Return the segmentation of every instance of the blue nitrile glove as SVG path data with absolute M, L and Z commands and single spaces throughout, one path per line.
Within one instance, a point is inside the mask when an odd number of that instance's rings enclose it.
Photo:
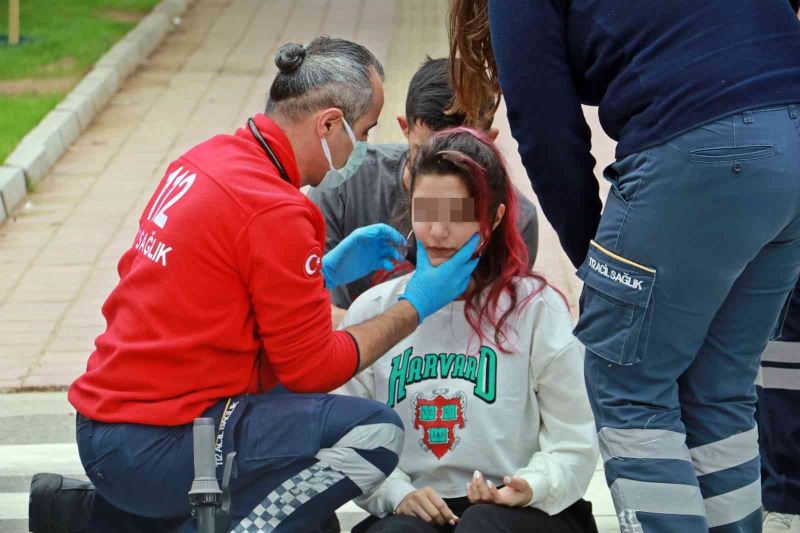
M 472 258 L 479 244 L 479 236 L 477 232 L 456 254 L 444 263 L 436 267 L 431 265 L 425 249 L 420 240 L 417 240 L 417 258 L 416 269 L 408 283 L 404 293 L 400 298 L 405 299 L 415 308 L 418 313 L 420 322 L 464 293 L 468 286 L 470 278 L 480 259 Z
M 388 271 L 394 268 L 392 260 L 403 261 L 404 259 L 398 248 L 406 247 L 406 239 L 397 231 L 386 224 L 376 224 L 362 227 L 354 231 L 323 257 L 322 262 L 322 273 L 327 288 L 331 289 L 342 284 L 346 284 L 361 278 L 381 268 Z

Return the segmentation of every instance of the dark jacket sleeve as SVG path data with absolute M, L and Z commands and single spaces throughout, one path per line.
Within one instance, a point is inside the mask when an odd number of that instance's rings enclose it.
M 567 59 L 563 16 L 555 0 L 489 0 L 489 12 L 491 39 L 512 132 L 519 145 L 519 152 L 544 214 L 556 230 L 563 248 L 576 267 L 582 263 L 597 229 L 601 210 L 597 181 L 593 172 L 595 161 L 591 153 L 590 130 L 584 118 Z

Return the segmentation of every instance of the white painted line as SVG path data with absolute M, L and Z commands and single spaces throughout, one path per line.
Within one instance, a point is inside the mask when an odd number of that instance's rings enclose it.
M 7 476 L 30 475 L 40 472 L 51 472 L 70 476 L 79 475 L 84 473 L 78 453 L 77 444 L 73 443 L 63 443 L 61 444 L 44 444 L 6 445 L 0 446 L 0 476 Z
M 28 493 L 0 493 L 0 520 L 27 520 L 28 516 Z M 0 532 L 4 529 L 0 526 Z
M 75 410 L 68 401 L 66 391 L 59 392 L 45 392 L 4 394 L 0 395 L 0 421 L 3 417 L 12 416 L 57 415 L 75 414 Z

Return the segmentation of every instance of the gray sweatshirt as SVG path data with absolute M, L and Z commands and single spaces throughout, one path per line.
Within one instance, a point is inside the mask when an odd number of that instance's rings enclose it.
M 481 341 L 464 318 L 464 301 L 456 301 L 427 318 L 413 334 L 399 342 L 371 367 L 360 373 L 336 392 L 384 401 L 400 415 L 405 427 L 405 443 L 398 467 L 376 491 L 355 501 L 373 515 L 384 516 L 393 512 L 405 496 L 417 488 L 431 487 L 444 498 L 463 497 L 476 469 L 498 486 L 506 475 L 523 477 L 530 485 L 534 495 L 529 505 L 554 515 L 584 496 L 596 466 L 598 455 L 595 427 L 583 379 L 583 349 L 572 334 L 572 320 L 564 300 L 552 289 L 548 287 L 514 312 L 508 322 L 511 353 L 503 353 L 495 344 L 493 331 L 486 331 Z M 396 304 L 410 276 L 405 276 L 371 288 L 353 303 L 340 327 L 361 323 Z M 533 279 L 518 280 L 520 299 L 536 290 L 541 282 Z M 500 302 L 501 309 L 510 305 L 505 295 Z

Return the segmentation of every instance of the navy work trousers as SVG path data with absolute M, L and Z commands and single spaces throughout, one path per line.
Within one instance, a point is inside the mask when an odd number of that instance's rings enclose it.
M 581 300 L 582 313 L 575 333 L 587 348 L 585 372 L 607 478 L 624 533 L 758 532 L 761 526 L 761 497 L 755 383 L 761 354 L 800 272 L 800 105 L 748 110 L 709 123 L 617 161 L 605 171 L 612 185 L 595 240 L 578 274 L 585 282 Z
M 232 523 L 229 529 L 237 533 L 263 531 L 280 533 L 317 531 L 320 523 L 347 501 L 378 486 L 396 466 L 403 441 L 401 421 L 393 410 L 378 402 L 364 399 L 324 394 L 294 394 L 279 388 L 266 394 L 235 397 L 214 406 L 204 416 L 214 417 L 218 431 L 218 478 L 222 476 L 221 459 L 231 451 L 237 452 L 232 482 Z M 193 477 L 192 424 L 170 427 L 100 423 L 89 420 L 77 425 L 77 439 L 82 462 L 97 491 L 95 508 L 88 532 L 163 531 L 193 531 L 188 494 Z
M 790 514 L 800 514 L 800 283 L 798 283 L 791 298 L 787 304 L 786 312 L 779 324 L 775 339 L 769 343 L 763 355 L 758 383 L 758 417 L 759 437 L 762 465 L 762 493 L 764 510 Z

